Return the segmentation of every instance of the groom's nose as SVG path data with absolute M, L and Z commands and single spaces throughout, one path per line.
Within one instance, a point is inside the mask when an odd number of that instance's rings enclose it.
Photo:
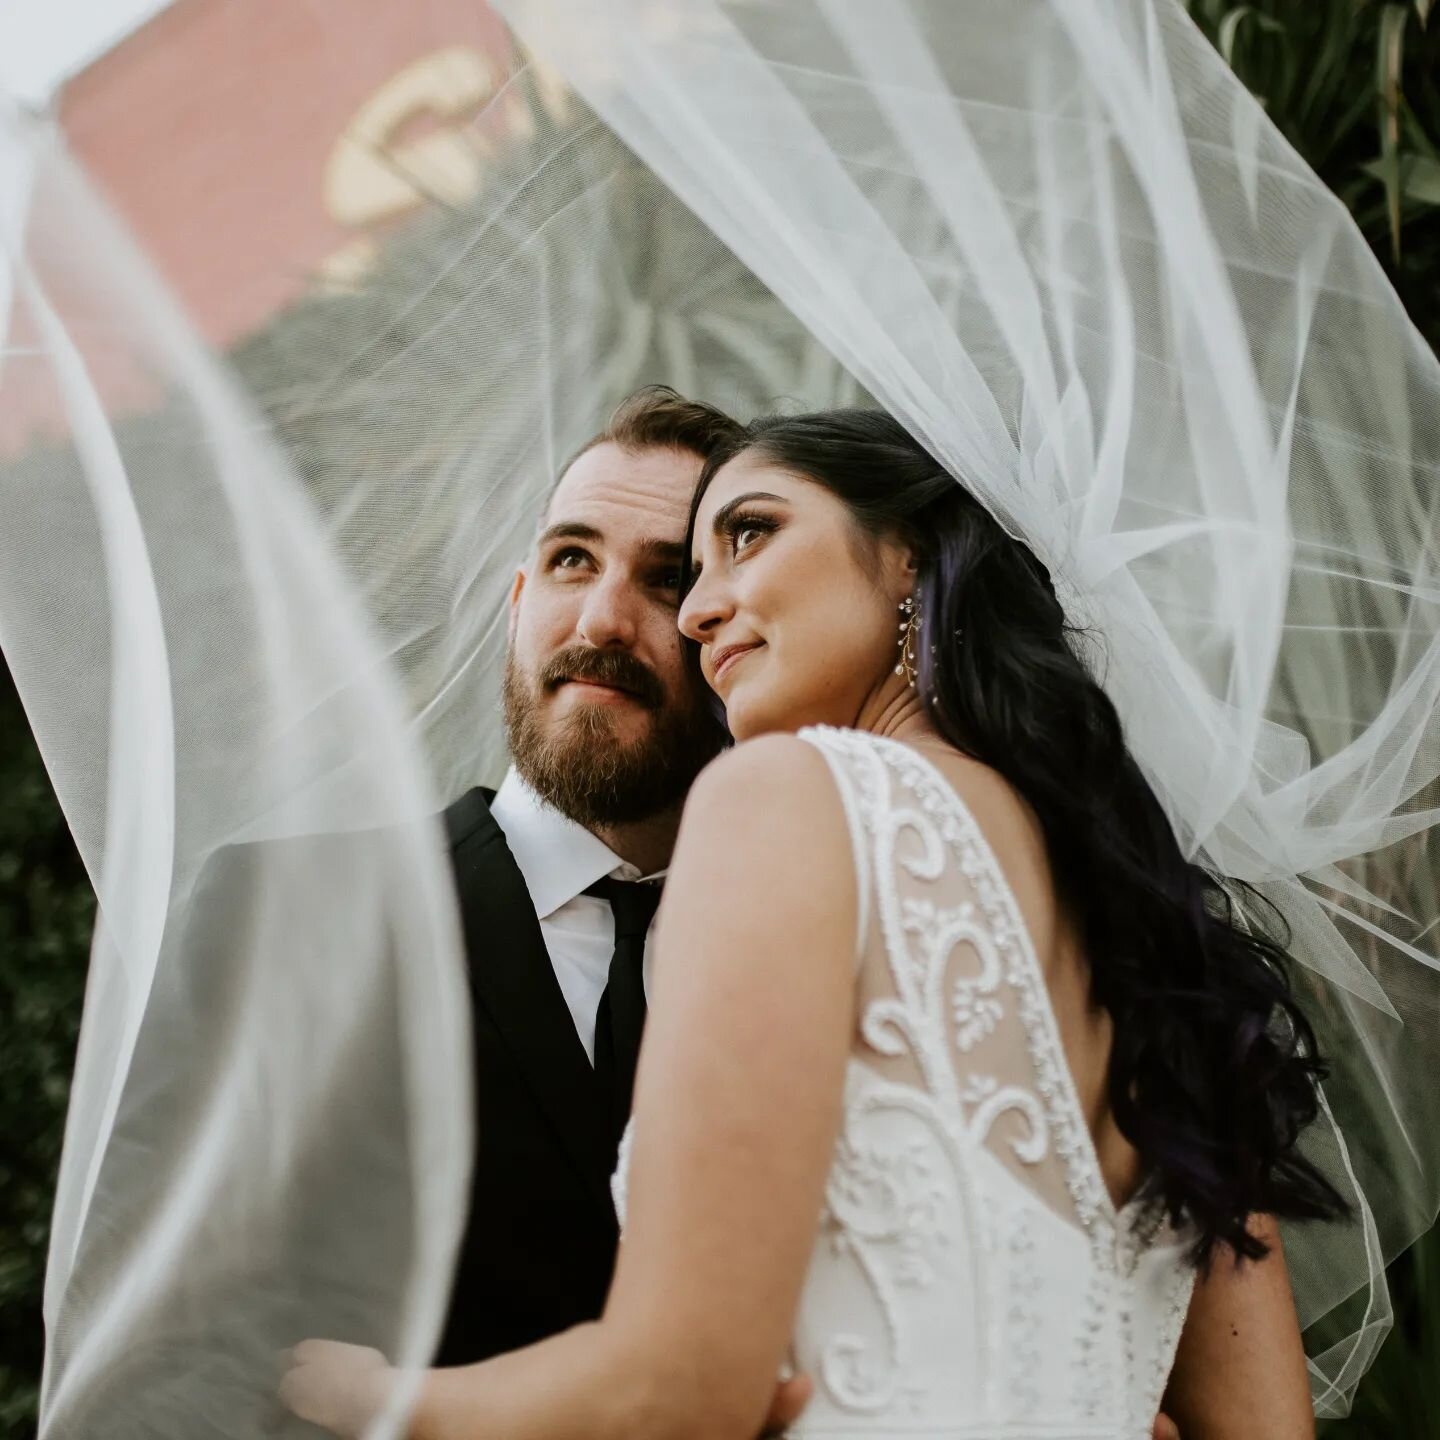
M 587 589 L 576 627 L 579 638 L 597 649 L 614 648 L 633 648 L 637 637 L 640 600 L 634 586 L 621 577 L 606 575 Z

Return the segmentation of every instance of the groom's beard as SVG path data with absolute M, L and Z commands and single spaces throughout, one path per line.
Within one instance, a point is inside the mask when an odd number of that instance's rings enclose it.
M 681 804 L 698 772 L 722 749 L 725 737 L 709 708 L 697 694 L 678 702 L 667 694 L 654 672 L 628 653 L 573 646 L 553 656 L 532 680 L 521 671 L 513 653 L 507 656 L 504 679 L 504 704 L 510 756 L 519 774 L 544 801 L 587 828 L 638 822 Z M 625 689 L 648 714 L 649 723 L 639 738 L 622 739 L 621 720 L 607 705 L 581 705 L 556 721 L 546 714 L 546 699 L 567 680 L 584 679 Z

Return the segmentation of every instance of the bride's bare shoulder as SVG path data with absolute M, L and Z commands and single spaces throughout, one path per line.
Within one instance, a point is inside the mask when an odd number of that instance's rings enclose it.
M 789 869 L 828 863 L 848 866 L 850 854 L 844 806 L 825 759 L 813 745 L 790 734 L 770 734 L 744 742 L 723 753 L 704 770 L 692 788 L 685 807 L 676 858 L 697 848 L 745 849 L 750 856 Z
M 774 735 L 742 744 L 713 762 L 695 783 L 684 812 L 660 917 L 663 941 L 692 957 L 717 943 L 732 955 L 810 957 L 818 969 L 827 972 L 834 956 L 853 954 L 860 894 L 844 805 L 823 756 L 812 746 L 789 735 Z M 806 968 L 790 965 L 796 975 Z
M 791 733 L 773 733 L 750 739 L 725 751 L 708 765 L 693 785 L 686 806 L 686 820 L 741 800 L 748 810 L 773 817 L 779 813 L 818 806 L 827 811 L 839 805 L 827 764 L 815 746 Z

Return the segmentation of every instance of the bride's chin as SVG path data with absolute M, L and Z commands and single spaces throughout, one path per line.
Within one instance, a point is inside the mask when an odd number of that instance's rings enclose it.
M 741 705 L 728 705 L 726 709 L 726 723 L 731 736 L 739 744 L 764 732 L 764 727 L 758 723 L 753 707 Z
M 768 734 L 797 732 L 807 723 L 802 717 L 788 715 L 779 710 L 756 703 L 735 705 L 726 709 L 727 727 L 737 744 Z

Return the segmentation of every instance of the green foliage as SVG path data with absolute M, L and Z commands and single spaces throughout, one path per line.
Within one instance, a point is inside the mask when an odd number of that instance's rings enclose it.
M 1440 16 L 1428 0 L 1259 0 L 1245 5 L 1223 0 L 1187 0 L 1193 16 L 1296 149 L 1349 208 L 1418 327 L 1433 347 L 1440 351 Z M 1392 1266 L 1389 1277 L 1397 1321 L 1359 1390 L 1350 1417 L 1323 1427 L 1328 1440 L 1440 1440 L 1440 1232 L 1433 1231 Z
M 1440 17 L 1430 0 L 1274 0 L 1237 5 L 1228 0 L 1187 0 L 1191 13 L 1290 142 L 1351 211 L 1390 276 L 1409 313 L 1434 348 L 1440 350 L 1440 83 Z
M 4 1038 L 0 1048 L 0 1438 L 18 1440 L 31 1433 L 44 1343 L 39 1316 L 51 1201 L 59 1157 L 69 1077 L 73 1063 L 94 903 L 82 866 L 55 801 L 7 670 L 0 664 L 0 1032 Z
M 1390 1284 L 1395 1311 L 1395 1326 L 1357 1392 L 1350 1416 L 1322 1427 L 1323 1440 L 1436 1440 L 1440 1435 L 1440 1230 L 1433 1230 L 1390 1268 Z

